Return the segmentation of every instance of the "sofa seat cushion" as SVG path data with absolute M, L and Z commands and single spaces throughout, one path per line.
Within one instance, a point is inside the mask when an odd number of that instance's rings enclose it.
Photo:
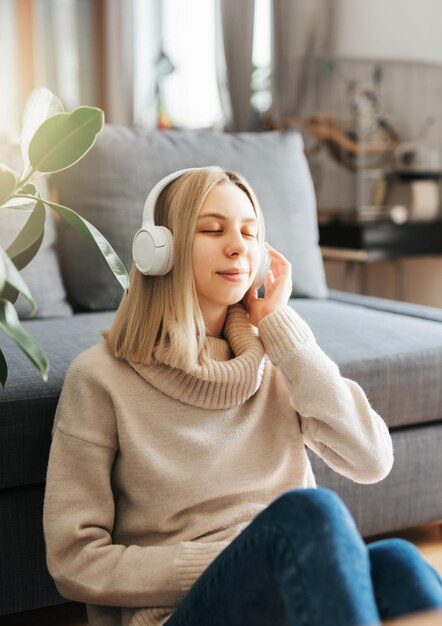
M 357 381 L 363 388 L 372 405 L 391 428 L 442 420 L 442 325 L 436 322 L 334 301 L 297 298 L 289 302 L 311 327 L 320 346 L 339 366 L 342 375 Z M 65 320 L 39 320 L 25 321 L 24 325 L 38 341 L 48 356 L 51 366 L 48 383 L 43 383 L 38 373 L 13 343 L 5 349 L 10 371 L 6 387 L 0 395 L 0 413 L 2 417 L 2 436 L 0 440 L 0 488 L 39 483 L 45 480 L 53 419 L 67 367 L 78 353 L 101 340 L 100 331 L 110 326 L 114 313 L 84 313 Z
M 77 354 L 101 340 L 100 331 L 110 327 L 114 313 L 93 313 L 91 314 L 80 314 L 64 319 L 38 320 L 28 320 L 21 322 L 25 329 L 30 332 L 45 352 L 50 362 L 48 381 L 45 383 L 36 369 L 19 349 L 6 336 L 2 335 L 2 348 L 7 360 L 9 373 L 5 388 L 0 393 L 1 436 L 0 441 L 0 488 L 42 483 L 45 479 L 54 414 L 67 368 Z
M 442 445 L 442 422 L 423 425 L 418 428 L 412 426 L 396 429 L 392 433 L 392 438 L 395 456 L 392 471 L 384 480 L 374 484 L 357 484 L 343 476 L 331 471 L 319 457 L 308 450 L 317 484 L 335 491 L 341 496 L 351 511 L 361 533 L 366 536 L 393 531 L 433 522 L 442 519 L 442 483 L 440 479 L 442 472 L 442 456 L 440 452 Z
M 390 428 L 429 422 L 440 421 L 442 417 L 442 327 L 441 322 L 390 312 L 367 308 L 342 302 L 301 299 L 292 299 L 291 303 L 295 309 L 310 325 L 320 346 L 339 366 L 342 375 L 358 382 L 364 390 L 372 406 L 383 418 Z

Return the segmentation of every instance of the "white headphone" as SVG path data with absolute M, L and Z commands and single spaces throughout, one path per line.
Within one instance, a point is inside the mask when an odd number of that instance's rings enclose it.
M 174 253 L 173 234 L 169 229 L 163 226 L 154 225 L 154 211 L 156 202 L 162 190 L 173 180 L 188 172 L 204 169 L 200 167 L 194 167 L 180 170 L 168 175 L 155 184 L 146 199 L 143 212 L 142 227 L 135 233 L 132 246 L 132 253 L 134 264 L 140 272 L 146 275 L 165 275 L 173 269 Z M 256 290 L 263 285 L 266 276 L 270 268 L 270 260 L 267 250 L 261 245 L 261 259 L 254 283 Z

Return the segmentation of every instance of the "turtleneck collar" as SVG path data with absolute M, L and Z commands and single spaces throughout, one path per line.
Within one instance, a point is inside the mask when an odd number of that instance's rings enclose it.
M 229 307 L 226 318 L 222 338 L 206 337 L 209 358 L 204 365 L 196 364 L 192 370 L 185 370 L 171 367 L 168 363 L 157 361 L 150 365 L 131 361 L 129 363 L 146 381 L 167 395 L 192 406 L 210 409 L 225 409 L 240 405 L 255 393 L 261 384 L 265 363 L 265 351 L 256 328 L 249 323 L 248 316 L 242 304 L 238 303 Z

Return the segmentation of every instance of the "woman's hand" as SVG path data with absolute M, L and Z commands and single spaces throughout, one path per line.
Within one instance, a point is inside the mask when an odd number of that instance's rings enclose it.
M 292 272 L 291 263 L 280 253 L 267 243 L 265 245 L 271 261 L 270 269 L 264 282 L 265 294 L 264 298 L 258 298 L 258 291 L 255 289 L 251 289 L 246 303 L 250 323 L 257 327 L 262 319 L 273 312 L 286 306 L 291 295 L 292 289 Z

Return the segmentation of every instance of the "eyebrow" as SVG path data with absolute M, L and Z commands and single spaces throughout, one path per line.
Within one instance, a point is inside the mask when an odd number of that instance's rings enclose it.
M 200 219 L 207 217 L 213 217 L 221 220 L 225 220 L 229 219 L 225 216 L 221 214 L 217 213 L 204 213 L 197 218 Z M 257 218 L 244 218 L 240 221 L 245 222 L 257 222 Z

